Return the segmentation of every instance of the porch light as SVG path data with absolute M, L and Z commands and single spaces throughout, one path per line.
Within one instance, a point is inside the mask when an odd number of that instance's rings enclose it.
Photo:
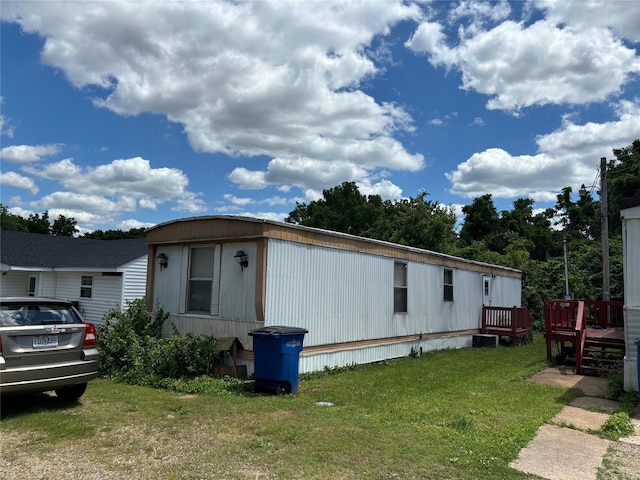
M 241 269 L 243 272 L 244 268 L 248 267 L 248 256 L 243 250 L 239 250 L 234 256 L 234 257 L 239 265 L 241 266 Z
M 160 253 L 156 258 L 157 261 L 160 267 L 161 271 L 168 266 L 168 256 L 164 253 Z

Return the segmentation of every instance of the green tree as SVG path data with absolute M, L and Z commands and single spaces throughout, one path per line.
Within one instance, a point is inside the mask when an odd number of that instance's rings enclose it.
M 13 214 L 8 210 L 6 206 L 0 204 L 0 226 L 3 230 L 18 231 L 27 232 L 28 230 L 25 219 L 17 215 Z
M 609 219 L 609 236 L 621 234 L 621 222 L 619 212 L 620 201 L 624 199 L 640 195 L 640 139 L 636 139 L 631 145 L 620 149 L 612 150 L 617 159 L 608 162 L 607 169 L 607 184 Z
M 486 194 L 473 200 L 471 204 L 463 207 L 462 211 L 465 215 L 464 222 L 460 230 L 459 236 L 462 245 L 470 245 L 475 241 L 484 241 L 490 249 L 498 252 L 503 251 L 505 244 L 501 237 L 502 231 L 500 225 L 500 218 L 493 202 L 491 194 Z
M 49 216 L 48 211 L 44 211 L 41 216 L 38 214 L 30 214 L 27 220 L 27 228 L 29 233 L 50 234 L 50 227 Z
M 381 206 L 381 200 L 379 196 L 368 197 L 362 195 L 354 182 L 345 182 L 340 185 L 332 188 L 323 190 L 323 197 L 316 201 L 312 201 L 308 205 L 296 203 L 296 207 L 285 220 L 285 222 L 292 223 L 357 235 L 361 235 L 368 229 L 380 213 L 375 206 Z
M 84 234 L 83 237 L 87 238 L 103 240 L 111 240 L 128 239 L 145 238 L 145 228 L 133 228 L 127 231 L 117 230 L 108 230 L 104 231 L 99 229 Z
M 77 226 L 77 222 L 72 218 L 68 218 L 62 215 L 60 215 L 53 223 L 50 229 L 50 234 L 56 236 L 66 236 L 70 237 L 74 235 L 79 232 Z
M 323 197 L 308 204 L 297 204 L 295 208 L 284 221 L 288 222 L 377 239 L 442 252 L 452 249 L 456 239 L 455 225 L 456 218 L 452 208 L 426 199 L 429 193 L 422 191 L 416 197 L 395 201 L 383 201 L 379 195 L 363 196 L 354 182 L 345 182 L 339 186 L 323 191 Z
M 453 249 L 456 240 L 455 225 L 457 219 L 452 207 L 448 207 L 436 202 L 426 200 L 427 192 L 423 191 L 415 197 L 396 202 L 394 206 L 389 208 L 395 212 L 394 218 L 400 223 L 389 239 L 392 242 L 445 253 L 449 253 Z

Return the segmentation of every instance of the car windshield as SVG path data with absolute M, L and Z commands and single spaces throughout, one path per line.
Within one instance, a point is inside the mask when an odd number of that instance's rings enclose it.
M 76 314 L 70 309 L 62 305 L 32 304 L 4 304 L 0 306 L 0 326 L 5 327 L 15 326 L 36 325 L 67 324 L 82 323 Z

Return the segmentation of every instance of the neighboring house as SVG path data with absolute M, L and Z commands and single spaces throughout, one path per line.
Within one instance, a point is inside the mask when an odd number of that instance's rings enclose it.
M 624 366 L 624 390 L 640 390 L 638 383 L 638 364 L 636 340 L 640 340 L 640 196 L 623 200 L 620 205 L 621 211 L 623 246 L 624 296 L 624 323 L 626 350 Z
M 75 301 L 87 321 L 101 323 L 103 314 L 111 308 L 125 306 L 126 302 L 145 296 L 147 264 L 147 248 L 143 239 L 123 240 L 97 240 L 0 230 L 0 291 L 3 296 L 36 296 L 51 297 Z
M 252 373 L 251 337 L 247 333 L 257 328 L 280 325 L 307 328 L 300 360 L 300 372 L 308 372 L 330 367 L 373 362 L 428 350 L 471 346 L 473 334 L 479 333 L 483 305 L 519 307 L 521 300 L 521 271 L 463 259 L 415 248 L 340 233 L 259 219 L 231 216 L 207 216 L 170 221 L 151 228 L 145 233 L 150 261 L 147 282 L 147 308 L 160 306 L 170 314 L 164 332 L 170 335 L 172 322 L 181 333 L 200 333 L 222 337 L 237 337 L 246 349 L 240 359 Z

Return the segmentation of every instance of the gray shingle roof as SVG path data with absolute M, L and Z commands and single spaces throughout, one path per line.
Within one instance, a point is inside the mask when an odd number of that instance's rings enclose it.
M 148 253 L 144 239 L 106 240 L 99 240 L 69 237 L 62 237 L 40 234 L 0 230 L 0 262 L 5 265 L 27 267 L 62 268 L 78 268 L 115 269 Z

